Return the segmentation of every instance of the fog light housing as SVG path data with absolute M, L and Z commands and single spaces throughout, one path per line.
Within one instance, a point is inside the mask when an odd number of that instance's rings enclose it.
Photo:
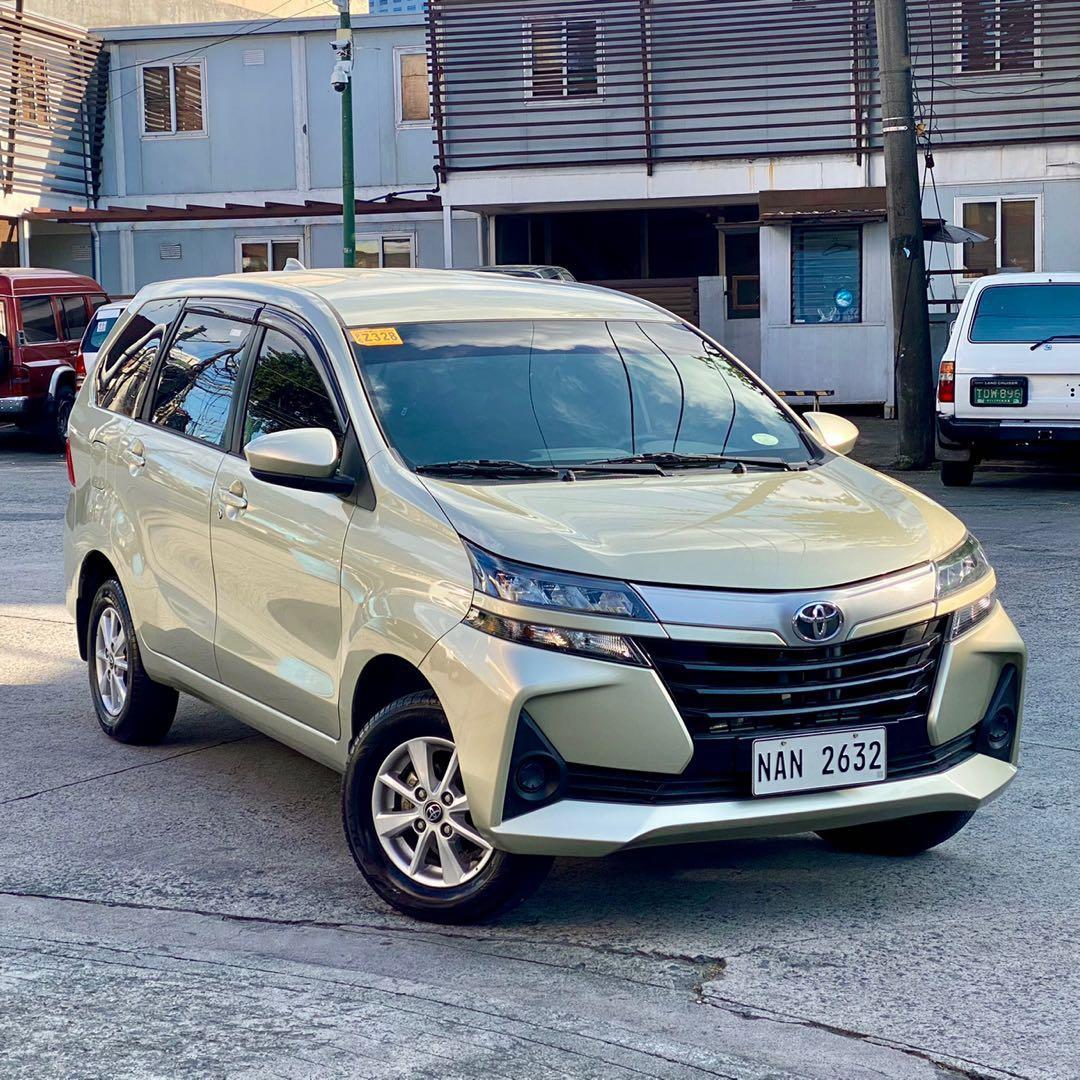
M 977 745 L 978 752 L 1004 761 L 1012 761 L 1018 726 L 1019 692 L 1019 676 L 1016 668 L 1010 664 L 1002 673 L 989 708 L 979 726 Z
M 518 762 L 514 771 L 514 787 L 519 797 L 531 801 L 540 801 L 549 798 L 559 787 L 562 770 L 558 761 L 548 753 L 538 752 L 528 755 Z
M 540 809 L 563 798 L 566 784 L 566 765 L 558 751 L 524 710 L 519 714 L 517 728 L 508 766 L 503 809 L 503 821 Z

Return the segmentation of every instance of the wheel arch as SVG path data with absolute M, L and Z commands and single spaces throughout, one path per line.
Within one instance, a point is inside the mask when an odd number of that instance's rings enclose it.
M 394 701 L 411 693 L 424 692 L 434 693 L 434 689 L 426 678 L 413 663 L 396 654 L 384 653 L 372 657 L 365 665 L 361 671 L 353 691 L 351 707 L 351 727 L 349 733 L 349 744 L 350 748 L 366 723 L 382 709 Z
M 87 638 L 90 606 L 98 589 L 104 581 L 117 576 L 114 566 L 104 554 L 96 549 L 86 553 L 81 565 L 76 600 L 76 625 L 80 659 L 86 660 L 88 647 Z
M 74 368 L 68 365 L 62 365 L 54 370 L 51 377 L 49 389 L 49 399 L 55 399 L 60 389 L 68 384 L 74 391 L 76 383 L 76 372 Z

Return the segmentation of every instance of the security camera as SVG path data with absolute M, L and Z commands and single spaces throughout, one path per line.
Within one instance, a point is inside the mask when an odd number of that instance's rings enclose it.
M 330 79 L 333 90 L 339 93 L 344 93 L 348 86 L 351 76 L 352 66 L 352 62 L 339 60 L 334 66 Z
M 335 40 L 329 42 L 331 49 L 338 54 L 340 58 L 346 60 L 350 58 L 351 48 L 351 41 L 347 40 Z

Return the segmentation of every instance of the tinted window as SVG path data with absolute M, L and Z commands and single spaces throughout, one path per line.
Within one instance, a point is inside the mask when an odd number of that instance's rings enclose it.
M 88 320 L 85 297 L 81 296 L 66 296 L 58 298 L 60 305 L 65 340 L 80 340 L 86 328 Z
M 1037 342 L 1053 335 L 1080 335 L 1080 284 L 1019 284 L 987 287 L 980 296 L 970 332 L 970 340 L 974 342 Z
M 314 363 L 304 348 L 289 337 L 274 330 L 268 330 L 263 340 L 253 373 L 244 420 L 244 446 L 256 436 L 284 430 L 308 427 L 324 427 L 332 431 L 340 442 L 341 431 L 330 397 Z
M 97 366 L 97 403 L 108 410 L 130 416 L 136 412 L 143 389 L 168 328 L 178 318 L 181 308 L 181 301 L 177 299 L 151 301 L 143 305 L 124 325 L 105 358 Z
M 861 230 L 859 226 L 826 227 L 814 226 L 793 226 L 791 231 L 792 273 L 792 322 L 799 324 L 856 323 L 861 321 Z
M 99 351 L 109 331 L 118 319 L 119 315 L 98 315 L 93 317 L 84 334 L 81 347 L 83 351 L 95 352 Z
M 18 300 L 24 337 L 27 345 L 54 342 L 58 340 L 51 298 L 47 297 L 23 297 Z
M 416 324 L 395 327 L 401 344 L 355 345 L 364 382 L 388 439 L 413 466 L 462 459 L 508 459 L 527 462 L 570 464 L 647 452 L 718 453 L 806 460 L 809 450 L 793 424 L 757 383 L 699 335 L 676 324 L 563 320 L 534 322 Z
M 185 314 L 171 343 L 167 358 L 161 367 L 153 403 L 151 419 L 153 423 L 218 446 L 225 446 L 229 416 L 243 352 L 253 332 L 252 325 L 217 316 L 190 311 Z

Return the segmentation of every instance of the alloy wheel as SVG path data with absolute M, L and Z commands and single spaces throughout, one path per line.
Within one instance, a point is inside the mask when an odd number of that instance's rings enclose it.
M 101 704 L 110 717 L 117 717 L 122 711 L 127 700 L 129 684 L 128 644 L 123 620 L 115 607 L 107 606 L 102 609 L 98 619 L 95 637 L 95 672 Z
M 446 888 L 462 885 L 476 876 L 490 860 L 494 849 L 475 831 L 461 778 L 457 752 L 452 741 L 426 736 L 402 743 L 386 756 L 376 775 L 372 793 L 373 824 L 381 845 L 394 864 L 413 881 L 426 886 Z

